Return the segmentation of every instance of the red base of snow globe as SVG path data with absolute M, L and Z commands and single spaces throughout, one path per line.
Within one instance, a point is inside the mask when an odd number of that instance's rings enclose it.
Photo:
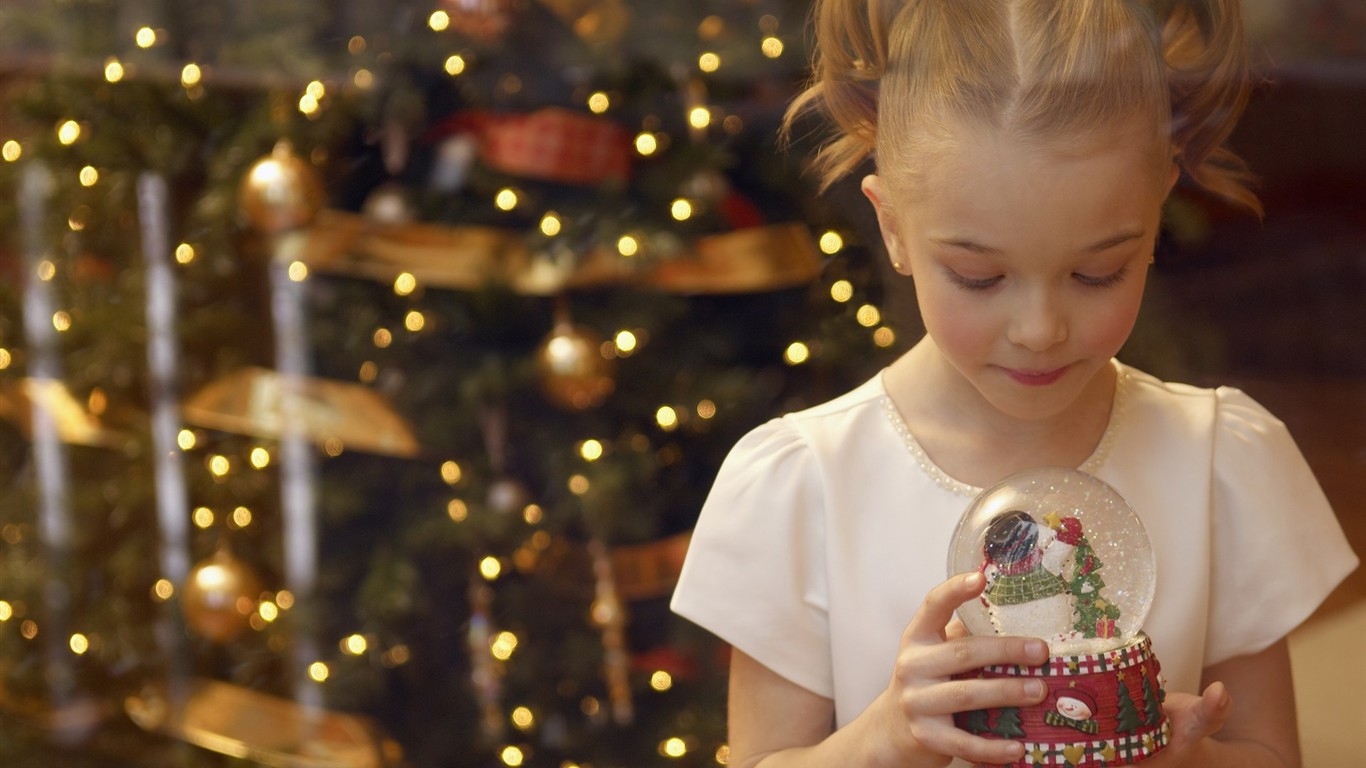
M 1007 764 L 1008 768 L 1035 766 L 1062 766 L 1066 768 L 1098 768 L 1139 763 L 1166 747 L 1171 728 L 1160 704 L 1165 696 L 1159 665 L 1146 635 L 1139 633 L 1126 645 L 1102 653 L 1054 656 L 1040 666 L 988 666 L 962 677 L 976 678 L 1037 677 L 1047 684 L 1048 694 L 1039 706 L 997 708 L 956 714 L 955 723 L 959 728 L 987 738 L 1012 739 L 1025 743 L 1025 754 L 1019 761 Z

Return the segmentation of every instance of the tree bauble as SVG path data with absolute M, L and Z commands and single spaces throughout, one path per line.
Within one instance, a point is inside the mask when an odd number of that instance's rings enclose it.
M 260 579 L 250 567 L 223 548 L 210 558 L 197 564 L 189 573 L 182 591 L 182 606 L 187 626 L 196 634 L 215 643 L 225 644 L 235 640 L 249 625 L 249 617 L 256 607 L 262 588 Z
M 312 221 L 323 205 L 324 195 L 322 184 L 314 167 L 295 153 L 287 141 L 279 141 L 270 154 L 255 161 L 244 177 L 239 188 L 239 207 L 245 220 L 258 231 L 274 234 L 305 226 Z
M 615 362 L 602 354 L 603 339 L 591 329 L 560 321 L 537 349 L 536 360 L 542 390 L 553 403 L 566 409 L 583 410 L 598 406 L 615 390 Z

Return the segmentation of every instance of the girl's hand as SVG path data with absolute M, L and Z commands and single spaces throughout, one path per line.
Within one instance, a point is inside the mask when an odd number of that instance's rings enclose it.
M 984 680 L 954 680 L 951 676 L 989 665 L 1006 664 L 1040 665 L 1047 659 L 1047 646 L 1041 639 L 1017 637 L 970 637 L 952 617 L 957 606 L 980 597 L 987 581 L 981 573 L 954 576 L 931 591 L 903 633 L 892 681 L 888 690 L 888 726 L 896 754 L 889 763 L 924 765 L 945 765 L 955 756 L 973 763 L 1003 764 L 1023 757 L 1023 747 L 1019 742 L 981 738 L 954 727 L 953 713 L 1003 706 L 1029 706 L 1041 703 L 1047 692 L 1043 682 L 1035 678 Z
M 1166 698 L 1163 708 L 1169 719 L 1171 734 L 1168 744 L 1161 752 L 1144 762 L 1144 768 L 1177 768 L 1181 766 L 1199 766 L 1207 764 L 1199 755 L 1202 743 L 1221 729 L 1232 711 L 1232 699 L 1222 682 L 1216 682 L 1209 685 L 1200 697 L 1187 693 L 1172 692 Z

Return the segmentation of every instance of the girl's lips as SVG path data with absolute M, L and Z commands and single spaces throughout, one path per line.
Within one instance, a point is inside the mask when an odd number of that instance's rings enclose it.
M 1028 386 L 1046 386 L 1059 380 L 1068 370 L 1067 365 L 1050 371 L 1025 371 L 1007 368 L 1003 369 L 1009 377 L 1021 384 Z

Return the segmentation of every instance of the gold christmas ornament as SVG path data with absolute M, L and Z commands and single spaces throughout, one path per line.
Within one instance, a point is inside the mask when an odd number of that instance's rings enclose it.
M 600 405 L 615 389 L 615 363 L 602 355 L 603 339 L 591 329 L 562 320 L 558 322 L 536 352 L 537 367 L 543 392 L 556 405 L 566 409 L 583 410 Z
M 249 617 L 255 609 L 262 590 L 261 581 L 248 565 L 237 559 L 227 549 L 220 549 L 213 557 L 198 564 L 190 571 L 182 592 L 182 606 L 187 626 L 196 634 L 215 643 L 224 644 L 235 640 L 249 625 Z
M 243 179 L 239 189 L 239 208 L 244 218 L 253 228 L 265 233 L 274 234 L 296 229 L 311 223 L 323 205 L 324 199 L 323 187 L 315 168 L 309 163 L 295 154 L 289 142 L 282 140 L 276 144 L 272 152 L 253 163 Z

